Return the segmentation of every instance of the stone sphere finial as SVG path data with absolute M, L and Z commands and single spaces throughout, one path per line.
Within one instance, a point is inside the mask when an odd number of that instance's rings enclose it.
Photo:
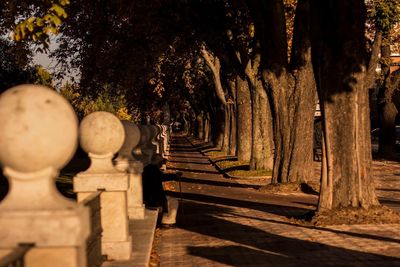
M 72 158 L 77 146 L 78 122 L 75 113 L 69 102 L 55 91 L 47 87 L 39 85 L 30 85 L 26 84 L 14 87 L 6 91 L 0 95 L 0 161 L 2 165 L 15 171 L 23 173 L 34 172 L 49 168 L 60 169 Z
M 132 154 L 139 143 L 140 139 L 140 131 L 138 126 L 132 122 L 130 121 L 121 121 L 122 125 L 124 126 L 125 134 L 125 139 L 124 143 L 118 153 L 118 156 L 116 160 L 117 167 L 121 170 L 124 170 L 129 167 L 129 162 L 134 161 L 135 159 Z
M 133 149 L 139 144 L 141 136 L 141 131 L 140 133 L 139 127 L 130 121 L 123 120 L 121 122 L 123 125 L 125 133 L 125 139 L 120 151 L 118 152 L 123 156 L 129 158 L 133 156 L 131 154 Z
M 80 142 L 83 149 L 87 152 L 95 155 L 99 155 L 114 154 L 118 152 L 123 144 L 125 137 L 125 133 L 124 128 L 120 120 L 114 115 L 108 112 L 101 111 L 95 112 L 88 115 L 83 119 L 80 126 L 79 131 Z

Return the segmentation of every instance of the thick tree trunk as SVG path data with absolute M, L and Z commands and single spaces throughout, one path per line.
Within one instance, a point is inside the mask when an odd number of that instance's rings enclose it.
M 351 76 L 356 77 L 357 82 L 350 91 L 339 94 L 322 94 L 322 108 L 324 111 L 324 130 L 323 161 L 319 210 L 339 208 L 342 207 L 362 207 L 367 208 L 372 205 L 377 205 L 379 204 L 375 194 L 373 181 L 371 173 L 371 150 L 369 116 L 369 108 L 368 91 L 363 86 L 364 75 L 355 73 Z M 326 76 L 327 83 L 331 82 L 339 86 L 344 86 L 333 81 Z
M 264 81 L 271 105 L 273 121 L 275 151 L 272 183 L 276 183 L 306 181 L 309 176 L 313 171 L 312 160 L 312 146 L 313 116 L 315 108 L 315 84 L 311 61 L 311 56 L 309 24 L 309 0 L 299 0 L 297 6 L 291 60 L 289 65 L 287 51 L 286 22 L 283 1 L 279 0 L 266 1 L 256 0 L 248 0 L 249 7 L 254 16 L 259 35 L 261 47 L 261 65 Z
M 398 112 L 396 107 L 392 101 L 394 93 L 398 86 L 399 72 L 391 74 L 390 69 L 391 57 L 390 59 L 391 52 L 389 43 L 388 36 L 385 36 L 386 41 L 381 50 L 382 68 L 383 84 L 380 86 L 378 96 L 378 109 L 380 126 L 379 139 L 379 153 L 384 156 L 389 158 L 394 156 L 396 152 L 396 138 L 395 125 L 396 117 Z
M 244 60 L 242 59 L 247 57 L 243 55 L 238 52 L 237 57 L 243 66 L 249 86 L 251 95 L 252 125 L 252 144 L 250 160 L 250 170 L 272 170 L 274 153 L 273 148 L 273 138 L 272 117 L 271 110 L 268 98 L 259 76 L 260 58 L 261 56 L 258 52 L 252 59 Z
M 351 1 L 346 0 L 326 1 L 315 2 L 312 13 L 314 20 L 312 24 L 313 30 L 313 59 L 323 119 L 323 154 L 320 197 L 318 210 L 326 210 L 347 207 L 361 207 L 366 208 L 379 204 L 375 193 L 371 169 L 371 152 L 368 91 L 367 82 L 367 70 L 364 31 L 365 23 L 365 8 L 363 0 Z
M 272 116 L 270 107 L 268 97 L 258 77 L 258 68 L 255 70 L 248 66 L 247 65 L 246 72 L 251 85 L 252 105 L 252 146 L 250 164 L 250 170 L 272 170 L 273 168 L 274 148 L 273 139 Z
M 237 154 L 238 160 L 243 161 L 250 161 L 251 154 L 252 136 L 252 130 L 251 117 L 252 119 L 251 110 L 251 99 L 249 87 L 247 81 L 238 76 L 237 79 L 237 94 L 236 98 L 237 102 L 236 107 L 237 105 Z
M 313 141 L 313 120 L 315 108 L 315 84 L 311 63 L 294 72 L 294 74 L 283 72 L 279 78 L 272 73 L 264 72 L 264 78 L 270 82 L 273 102 L 274 120 L 275 154 L 272 183 L 299 182 L 307 181 L 313 169 L 312 147 Z M 308 54 L 310 57 L 310 50 Z

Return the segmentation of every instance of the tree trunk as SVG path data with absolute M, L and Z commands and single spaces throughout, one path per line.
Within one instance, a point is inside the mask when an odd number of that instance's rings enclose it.
M 273 73 L 264 72 L 264 78 L 270 82 L 273 102 L 275 150 L 275 154 L 272 181 L 274 183 L 299 182 L 307 181 L 313 169 L 312 147 L 313 141 L 313 120 L 315 108 L 315 85 L 311 63 L 293 72 L 296 74 L 286 73 L 282 73 L 280 77 L 276 77 Z M 308 56 L 311 55 L 309 50 Z
M 223 123 L 224 123 L 224 130 L 223 143 L 222 150 L 227 153 L 229 153 L 230 141 L 230 134 L 231 124 L 230 126 L 231 118 L 231 111 L 229 105 L 228 105 L 224 107 L 224 117 L 225 119 Z
M 208 111 L 205 116 L 204 134 L 204 140 L 205 142 L 209 142 L 210 140 L 210 134 L 211 136 L 210 131 L 211 131 L 210 126 L 210 120 L 209 116 L 210 118 Z
M 372 205 L 379 205 L 378 201 L 376 197 L 370 168 L 371 166 L 371 148 L 369 118 L 369 106 L 368 93 L 367 89 L 363 87 L 363 76 L 361 72 L 358 75 L 354 74 L 353 77 L 357 77 L 357 83 L 352 87 L 352 91 L 344 92 L 332 95 L 328 93 L 322 95 L 322 106 L 324 117 L 323 159 L 320 197 L 319 206 L 319 210 L 339 208 L 342 207 L 362 207 L 367 208 Z M 334 82 L 326 76 L 326 83 Z M 335 85 L 340 86 L 337 81 Z
M 204 46 L 202 46 L 201 51 L 201 53 L 207 65 L 211 71 L 213 80 L 214 82 L 215 92 L 222 105 L 225 106 L 227 105 L 225 97 L 225 93 L 221 82 L 220 72 L 221 66 L 219 58 L 217 56 L 213 56 L 209 51 L 208 52 Z
M 393 75 L 390 73 L 391 53 L 389 42 L 389 36 L 384 36 L 385 40 L 384 45 L 382 45 L 381 54 L 383 84 L 380 86 L 378 96 L 378 109 L 380 126 L 379 137 L 379 153 L 384 156 L 390 158 L 394 156 L 396 152 L 396 140 L 395 123 L 396 117 L 398 112 L 396 107 L 392 101 L 394 92 L 397 89 L 398 83 L 396 80 L 400 78 L 398 74 L 394 73 Z
M 313 42 L 313 59 L 323 120 L 323 153 L 320 196 L 318 210 L 327 210 L 346 207 L 361 207 L 366 208 L 379 204 L 375 193 L 371 169 L 371 150 L 368 90 L 367 83 L 367 70 L 364 32 L 366 11 L 363 0 L 352 1 L 344 0 L 338 0 L 329 2 L 321 1 L 315 2 L 312 12 Z
M 224 133 L 225 121 L 224 110 L 222 107 L 216 110 L 216 114 L 214 118 L 214 124 L 213 124 L 215 128 L 214 143 L 217 149 L 222 149 L 223 145 L 224 137 Z
M 238 76 L 237 79 L 237 96 L 236 98 L 237 102 L 236 107 L 237 105 L 237 152 L 238 160 L 243 161 L 250 161 L 251 153 L 252 138 L 251 111 L 251 99 L 249 87 L 247 81 Z
M 227 108 L 227 104 L 225 96 L 225 92 L 221 82 L 220 72 L 221 66 L 219 58 L 217 56 L 213 55 L 203 46 L 201 48 L 201 53 L 204 59 L 212 74 L 212 78 L 214 83 L 215 93 L 218 99 L 221 104 L 221 108 L 217 108 L 216 115 L 216 120 L 214 121 L 215 131 L 216 133 L 214 137 L 214 143 L 216 147 L 225 150 L 224 144 L 226 144 L 226 121 L 228 117 L 226 113 Z
M 273 119 L 274 138 L 275 150 L 272 183 L 279 183 L 305 181 L 313 171 L 312 147 L 313 117 L 315 106 L 315 84 L 311 60 L 309 21 L 309 0 L 299 0 L 296 9 L 293 43 L 290 64 L 288 60 L 285 12 L 283 1 L 279 0 L 264 1 L 258 0 L 248 0 L 249 7 L 254 16 L 261 47 L 261 66 L 264 83 L 270 100 Z
M 398 111 L 395 105 L 392 101 L 385 101 L 384 103 L 380 103 L 379 106 L 380 131 L 379 134 L 379 154 L 384 156 L 390 158 L 394 156 L 396 152 L 396 127 L 395 123 Z
M 236 122 L 237 120 L 235 111 L 235 107 L 232 103 L 231 105 L 229 105 L 231 112 L 230 120 L 230 124 L 229 149 L 229 155 L 236 155 L 237 143 L 237 127 Z
M 203 115 L 200 113 L 197 117 L 197 138 L 201 140 L 205 139 L 204 138 L 204 126 Z
M 272 116 L 270 107 L 268 97 L 258 77 L 258 67 L 254 71 L 249 65 L 246 69 L 246 73 L 249 79 L 251 85 L 252 105 L 252 146 L 250 164 L 250 170 L 273 170 L 273 160 L 274 156 L 273 141 Z
M 230 138 L 229 145 L 229 155 L 236 155 L 237 143 L 237 126 L 236 121 L 237 123 L 236 103 L 236 79 L 230 81 L 229 82 L 231 93 L 234 98 L 232 99 L 232 103 L 229 103 L 228 105 L 230 109 L 231 114 L 230 119 L 230 135 L 229 140 Z

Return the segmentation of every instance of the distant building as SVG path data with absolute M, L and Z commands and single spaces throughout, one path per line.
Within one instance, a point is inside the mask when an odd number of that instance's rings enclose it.
M 391 64 L 390 71 L 391 73 L 399 69 L 400 69 L 400 54 L 392 54 L 391 57 Z
M 391 55 L 391 64 L 390 71 L 391 73 L 399 69 L 400 69 L 400 54 L 396 53 L 395 53 Z M 376 69 L 376 72 L 379 73 L 380 73 L 381 69 L 381 67 L 379 63 Z

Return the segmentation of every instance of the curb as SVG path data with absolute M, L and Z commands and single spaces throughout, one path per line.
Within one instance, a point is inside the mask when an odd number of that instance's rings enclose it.
M 238 180 L 245 180 L 249 181 L 253 179 L 265 179 L 271 181 L 272 177 L 271 175 L 265 176 L 237 176 L 231 175 L 223 169 L 218 165 L 217 161 L 213 160 L 210 157 L 209 160 L 213 166 L 215 166 L 218 171 L 222 173 L 225 178 L 228 178 Z

